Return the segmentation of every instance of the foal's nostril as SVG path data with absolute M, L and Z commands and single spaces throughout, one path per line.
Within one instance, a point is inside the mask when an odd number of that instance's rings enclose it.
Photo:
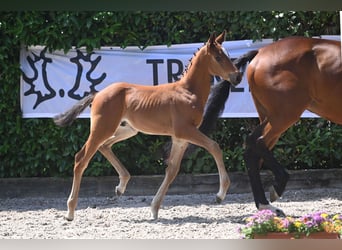
M 242 73 L 240 72 L 238 72 L 236 76 L 236 82 L 239 83 L 241 82 L 242 78 Z
M 231 83 L 235 85 L 240 83 L 242 79 L 242 72 L 235 72 L 230 75 L 230 79 Z

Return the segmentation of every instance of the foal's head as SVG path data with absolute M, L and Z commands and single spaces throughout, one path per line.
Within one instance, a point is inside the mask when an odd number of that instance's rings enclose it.
M 207 53 L 210 57 L 209 70 L 210 74 L 214 75 L 219 76 L 235 85 L 239 84 L 242 78 L 242 74 L 235 66 L 232 62 L 227 52 L 222 44 L 225 40 L 226 35 L 226 31 L 223 31 L 220 35 L 216 37 L 215 33 L 211 34 L 211 35 L 207 43 L 206 42 Z

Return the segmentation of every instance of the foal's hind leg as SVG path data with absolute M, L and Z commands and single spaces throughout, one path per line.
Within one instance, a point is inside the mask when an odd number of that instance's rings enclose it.
M 153 218 L 153 219 L 157 219 L 158 217 L 158 213 L 160 206 L 169 187 L 169 186 L 175 178 L 179 170 L 181 161 L 184 153 L 188 145 L 186 141 L 174 138 L 172 138 L 172 146 L 170 154 L 168 161 L 168 166 L 165 171 L 165 176 L 163 181 L 151 204 L 151 210 Z
M 67 201 L 68 211 L 65 218 L 71 222 L 74 218 L 74 214 L 77 204 L 79 193 L 80 185 L 83 173 L 87 167 L 90 160 L 93 156 L 97 150 L 102 141 L 95 138 L 91 134 L 88 139 L 87 141 L 82 148 L 75 156 L 74 173 L 72 187 L 71 192 Z
M 95 98 L 93 102 L 92 108 L 90 130 L 90 134 L 86 142 L 80 151 L 76 154 L 75 158 L 74 173 L 72 188 L 67 204 L 68 206 L 68 211 L 66 217 L 67 220 L 73 220 L 74 216 L 75 209 L 76 209 L 80 185 L 83 173 L 87 167 L 89 162 L 98 149 L 108 138 L 114 134 L 116 130 L 120 123 L 121 118 L 119 115 L 115 116 L 111 116 L 99 115 L 97 114 L 103 114 L 107 112 L 106 108 L 109 107 L 104 105 L 98 105 Z M 120 105 L 116 105 L 117 107 Z
M 112 151 L 111 146 L 116 143 L 127 139 L 136 135 L 137 131 L 130 126 L 130 125 L 126 123 L 123 125 L 119 126 L 117 130 L 114 135 L 105 141 L 99 149 L 99 150 L 106 158 L 112 165 L 117 172 L 119 176 L 119 181 L 120 179 L 119 185 L 115 187 L 115 192 L 117 196 L 121 196 L 125 191 L 128 182 L 130 178 L 130 174 L 129 173 Z

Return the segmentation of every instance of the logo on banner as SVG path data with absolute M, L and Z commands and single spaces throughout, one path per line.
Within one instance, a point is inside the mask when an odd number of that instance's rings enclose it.
M 32 95 L 36 95 L 36 100 L 34 104 L 33 109 L 35 109 L 43 102 L 53 98 L 56 96 L 57 90 L 60 97 L 65 97 L 65 89 L 54 90 L 49 82 L 48 77 L 47 65 L 53 62 L 53 59 L 46 57 L 47 47 L 41 51 L 39 55 L 32 52 L 33 58 L 29 56 L 26 57 L 29 66 L 35 74 L 31 77 L 28 77 L 24 71 L 22 71 L 23 79 L 30 87 L 24 94 L 26 96 Z M 77 65 L 77 71 L 74 83 L 71 89 L 67 90 L 67 95 L 72 99 L 79 100 L 83 98 L 91 92 L 96 91 L 95 87 L 101 83 L 106 77 L 106 73 L 102 73 L 100 77 L 96 78 L 92 78 L 92 74 L 101 60 L 101 56 L 97 56 L 96 58 L 92 60 L 91 57 L 94 53 L 83 53 L 79 50 L 77 50 L 77 56 L 70 58 L 70 62 Z M 84 91 L 82 95 L 77 93 L 80 87 L 81 82 L 81 78 L 84 73 L 89 84 L 89 91 Z M 41 71 L 41 75 L 43 84 L 35 85 L 35 80 L 36 82 L 39 76 L 39 71 Z M 84 72 L 83 62 L 88 62 L 91 66 L 88 71 Z M 41 87 L 41 89 L 37 89 L 37 85 Z

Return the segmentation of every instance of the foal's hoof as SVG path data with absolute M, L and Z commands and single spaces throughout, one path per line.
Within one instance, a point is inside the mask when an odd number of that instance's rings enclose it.
M 220 197 L 216 196 L 216 202 L 217 204 L 221 204 L 222 200 Z
M 158 218 L 158 210 L 156 210 L 152 208 L 151 207 L 152 218 L 153 220 L 157 220 Z
M 68 216 L 70 215 L 66 215 L 65 214 L 64 219 L 70 222 L 73 221 L 74 217 Z
M 115 193 L 117 197 L 121 197 L 123 194 L 124 193 L 120 191 L 118 187 L 115 188 Z

